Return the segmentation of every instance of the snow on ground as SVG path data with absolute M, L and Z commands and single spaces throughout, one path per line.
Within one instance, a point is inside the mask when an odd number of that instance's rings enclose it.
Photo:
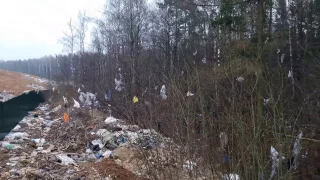
M 32 80 L 38 83 L 45 84 L 49 83 L 49 81 L 45 79 L 31 76 L 27 74 L 23 75 L 23 77 L 27 79 Z
M 4 102 L 9 100 L 15 97 L 15 95 L 8 92 L 9 91 L 4 90 L 1 94 L 0 92 L 0 102 Z
M 32 83 L 32 84 L 27 85 L 28 88 L 30 88 L 38 90 L 44 90 L 46 89 L 42 86 L 37 85 Z

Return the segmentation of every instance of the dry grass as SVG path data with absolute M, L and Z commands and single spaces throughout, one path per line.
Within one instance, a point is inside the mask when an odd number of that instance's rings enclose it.
M 37 90 L 37 89 L 29 87 L 27 87 L 28 85 L 33 84 L 47 88 L 47 85 L 44 83 L 38 82 L 31 78 L 28 78 L 24 76 L 28 74 L 26 74 L 15 72 L 0 70 L 0 92 L 7 91 L 11 93 L 9 94 L 13 94 L 17 96 L 23 93 L 24 91 Z M 40 79 L 39 77 L 35 76 L 29 75 L 29 77 Z

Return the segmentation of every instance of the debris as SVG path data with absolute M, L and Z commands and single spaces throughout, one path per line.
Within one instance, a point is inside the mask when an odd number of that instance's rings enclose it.
M 225 180 L 240 180 L 240 176 L 238 174 L 234 174 L 230 173 L 232 174 L 226 174 L 222 176 L 222 179 Z
M 244 78 L 240 76 L 240 78 L 239 76 L 236 80 L 241 83 L 242 82 L 244 81 Z
M 82 103 L 84 107 L 88 107 L 91 108 L 91 106 L 97 107 L 98 105 L 99 107 L 99 103 L 96 99 L 96 95 L 89 92 L 85 93 L 81 92 L 80 93 L 79 99 L 81 103 Z
M 298 136 L 297 135 L 296 139 L 294 143 L 293 152 L 294 163 L 293 161 L 294 167 L 296 170 L 298 165 L 297 159 L 298 161 L 298 156 L 300 153 L 302 148 L 301 145 L 301 141 L 303 134 L 301 131 Z
M 270 98 L 266 99 L 264 99 L 264 105 L 266 105 L 270 102 Z
M 110 157 L 112 153 L 112 151 L 108 150 L 107 150 L 101 155 L 105 158 L 110 158 Z
M 36 144 L 37 147 L 40 147 L 44 145 L 45 141 L 45 139 L 43 138 L 39 138 L 41 139 L 32 139 L 31 141 Z
M 220 143 L 222 150 L 226 150 L 225 149 L 228 143 L 228 137 L 226 133 L 224 132 L 220 132 L 219 137 L 220 139 Z
M 8 142 L 5 141 L 1 143 L 1 146 L 5 148 L 6 149 L 11 149 L 9 150 L 18 149 L 23 148 L 21 146 L 14 144 L 12 144 Z
M 76 108 L 80 108 L 80 105 L 78 101 L 76 101 L 73 97 L 74 103 L 74 107 Z
M 270 179 L 272 179 L 276 173 L 276 167 L 277 169 L 279 165 L 279 161 L 278 156 L 279 154 L 273 146 L 272 145 L 270 150 L 271 152 L 272 166 L 272 170 L 270 175 Z
M 190 171 L 194 170 L 195 166 L 196 168 L 196 163 L 188 160 L 184 163 L 186 164 L 183 164 L 183 168 L 186 170 Z
M 188 91 L 187 93 L 187 97 L 195 96 L 194 95 L 194 94 Z
M 67 98 L 63 96 L 63 98 L 64 104 L 68 104 L 68 102 Z
M 292 70 L 289 70 L 288 77 L 289 78 L 293 77 L 292 76 Z
M 202 63 L 205 64 L 207 63 L 206 57 L 205 56 L 202 60 Z
M 50 127 L 53 123 L 53 121 L 49 120 L 45 120 L 44 123 L 46 126 Z
M 166 88 L 164 84 L 161 88 L 160 93 L 160 95 L 163 100 L 167 99 L 166 90 Z
M 119 92 L 123 91 L 121 90 L 124 89 L 124 84 L 122 80 L 122 76 L 120 73 L 120 79 L 115 78 L 115 89 Z
M 65 123 L 69 122 L 69 115 L 66 113 L 64 113 L 64 121 Z
M 193 54 L 193 56 L 196 56 L 197 52 L 197 49 Z
M 104 145 L 103 145 L 101 140 L 99 139 L 95 140 L 92 141 L 93 146 L 98 145 L 99 149 L 99 150 L 97 150 L 98 152 L 101 148 L 102 149 Z M 92 150 L 94 150 L 93 148 Z
M 6 137 L 6 139 L 10 140 L 19 139 L 28 139 L 29 135 L 28 133 L 22 132 L 12 132 L 14 133 L 9 133 Z
M 283 63 L 284 62 L 285 54 L 282 54 L 281 57 L 281 63 Z
M 50 145 L 47 149 L 42 151 L 42 153 L 49 153 L 53 150 L 54 146 L 55 145 Z
M 138 102 L 139 100 L 137 96 L 134 96 L 133 98 L 133 102 L 134 104 Z
M 56 112 L 61 109 L 61 105 L 60 105 L 56 107 L 51 110 L 51 112 Z
M 58 155 L 56 155 L 56 156 L 59 161 L 59 163 L 60 161 L 62 165 L 71 165 L 69 164 L 74 165 L 76 164 L 74 160 L 66 155 L 62 154 Z
M 118 121 L 117 119 L 111 116 L 109 117 L 107 117 L 105 121 L 106 124 L 109 124 L 114 123 Z
M 21 126 L 20 125 L 16 125 L 12 130 L 15 131 L 19 130 L 20 128 L 21 130 Z

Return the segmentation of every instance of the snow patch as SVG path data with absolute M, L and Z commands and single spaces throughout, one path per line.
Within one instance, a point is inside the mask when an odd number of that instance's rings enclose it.
M 4 102 L 9 100 L 15 97 L 16 96 L 12 94 L 5 90 L 1 93 L 0 94 L 0 102 Z
M 42 86 L 37 85 L 32 83 L 32 84 L 27 85 L 28 88 L 30 88 L 38 90 L 44 90 L 46 89 Z

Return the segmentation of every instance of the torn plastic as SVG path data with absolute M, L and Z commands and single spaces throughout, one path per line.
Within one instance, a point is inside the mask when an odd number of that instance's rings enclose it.
M 240 176 L 238 174 L 234 174 L 230 173 L 232 174 L 226 174 L 222 176 L 222 179 L 225 180 L 240 180 Z
M 187 97 L 190 97 L 195 95 L 189 91 L 187 93 Z
M 137 96 L 134 96 L 133 99 L 133 103 L 136 104 L 139 100 Z
M 106 124 L 109 124 L 114 123 L 118 121 L 119 120 L 111 116 L 109 117 L 107 117 L 105 121 Z
M 64 165 L 75 165 L 76 164 L 74 160 L 66 155 L 60 154 L 61 155 L 56 155 L 57 159 L 60 160 L 61 164 Z
M 236 79 L 236 80 L 241 83 L 242 82 L 244 81 L 244 78 L 240 76 Z
M 164 100 L 168 99 L 167 98 L 166 92 L 166 88 L 164 84 L 161 88 L 160 93 L 161 98 Z
M 75 108 L 80 108 L 80 105 L 78 101 L 76 101 L 73 97 L 74 105 Z
M 276 170 L 279 166 L 279 160 L 278 156 L 279 154 L 273 146 L 272 145 L 270 149 L 271 153 L 272 165 L 272 170 L 270 175 L 270 179 L 272 179 L 276 173 Z

